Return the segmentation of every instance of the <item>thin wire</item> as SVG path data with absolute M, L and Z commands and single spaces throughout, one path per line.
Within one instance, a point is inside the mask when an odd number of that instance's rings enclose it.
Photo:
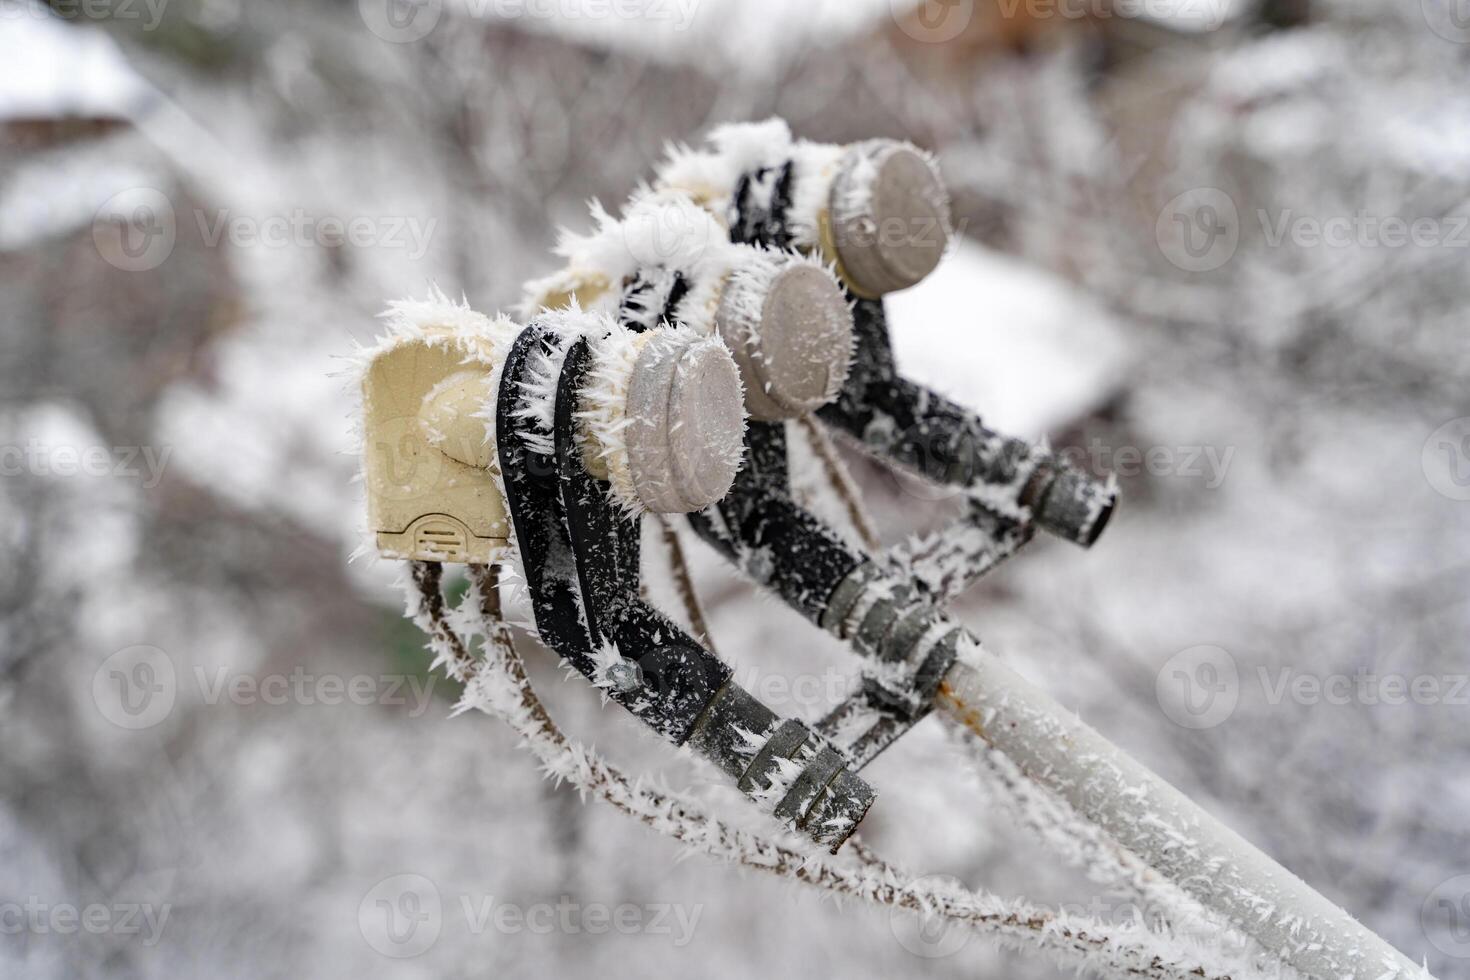
M 850 522 L 857 533 L 865 549 L 871 553 L 878 553 L 882 547 L 880 537 L 873 520 L 862 502 L 860 492 L 857 487 L 830 437 L 810 416 L 803 416 L 797 421 L 808 436 L 814 451 L 821 463 L 830 486 L 846 507 Z
M 499 669 L 510 679 L 521 712 L 478 706 L 510 724 L 524 739 L 546 769 L 657 831 L 704 853 L 831 892 L 964 924 L 1007 945 L 1043 950 L 1073 967 L 1101 969 L 1112 975 L 1153 980 L 1231 980 L 1200 968 L 1164 961 L 1147 932 L 1125 938 L 1112 936 L 1108 928 L 1086 918 L 1063 921 L 1048 909 L 961 887 L 935 887 L 931 876 L 916 879 L 860 843 L 849 851 L 850 868 L 729 825 L 702 812 L 693 801 L 648 787 L 564 735 L 531 687 L 522 658 L 513 644 L 496 638 L 510 634 L 503 621 L 490 617 L 498 607 L 498 571 L 492 566 L 469 566 L 480 593 L 487 635 L 496 646 L 495 655 L 468 661 L 466 683 L 473 683 L 480 671 Z M 451 626 L 439 588 L 443 568 L 436 562 L 415 562 L 413 578 L 433 628 L 433 636 L 468 657 L 468 647 Z
M 671 564 L 675 587 L 685 608 L 690 623 L 696 634 L 701 635 L 707 648 L 718 656 L 711 631 L 708 624 L 702 604 L 698 596 L 682 542 L 669 516 L 661 516 L 660 521 L 663 539 Z

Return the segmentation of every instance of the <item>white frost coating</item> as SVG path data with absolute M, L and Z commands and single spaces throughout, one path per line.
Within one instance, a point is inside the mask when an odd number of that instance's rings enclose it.
M 683 275 L 688 291 L 671 312 L 678 321 L 702 334 L 712 333 L 722 301 L 734 288 L 743 323 L 759 324 L 767 290 L 778 273 L 802 264 L 820 270 L 839 289 L 834 269 L 812 258 L 729 242 L 725 227 L 682 191 L 641 191 L 635 195 L 618 219 L 593 202 L 591 209 L 595 230 L 583 236 L 563 230 L 555 251 L 567 263 L 560 271 L 524 284 L 520 312 L 529 318 L 562 297 L 576 294 L 586 309 L 612 315 L 630 315 L 648 329 L 656 326 L 676 273 Z M 624 310 L 625 287 L 639 279 L 652 284 L 645 299 L 634 299 Z
M 765 303 L 770 286 L 782 271 L 804 261 L 793 255 L 749 248 L 743 260 L 730 274 L 721 303 L 725 313 L 731 318 L 736 337 L 743 341 L 758 337 Z
M 1090 880 L 1133 896 L 1140 911 L 1146 910 L 1152 923 L 1203 944 L 1214 945 L 1226 959 L 1256 958 L 1267 954 L 1256 941 L 1229 924 L 1220 914 L 1209 909 L 1118 844 L 1053 793 L 1024 775 L 1015 762 L 971 733 L 952 729 L 976 764 L 976 770 L 1001 806 L 1009 810 L 1017 821 L 1035 833 L 1049 851 L 1085 872 Z M 1296 971 L 1283 964 L 1284 976 L 1297 976 Z
M 1178 938 L 1155 933 L 1138 923 L 1114 923 L 1054 911 L 1019 900 L 1010 900 L 933 875 L 916 876 L 857 846 L 833 857 L 773 822 L 751 830 L 710 816 L 701 802 L 663 787 L 657 779 L 629 777 L 582 744 L 566 738 L 531 691 L 521 663 L 502 624 L 486 622 L 479 631 L 492 638 L 484 658 L 464 668 L 465 692 L 454 713 L 475 709 L 500 717 L 519 735 L 548 778 L 569 783 L 584 796 L 596 796 L 659 833 L 718 860 L 775 874 L 837 897 L 852 897 L 881 906 L 906 909 L 927 919 L 937 917 L 972 929 L 1004 947 L 1043 953 L 1066 969 L 1132 980 L 1263 980 L 1280 975 L 1253 963 L 1219 963 L 1211 950 Z M 408 587 L 409 613 L 429 630 L 430 642 L 441 660 L 456 658 L 451 639 L 435 628 L 416 591 Z M 479 604 L 472 591 L 465 601 Z
M 483 423 L 485 446 L 494 443 L 496 430 L 496 402 L 506 356 L 524 328 L 504 315 L 488 316 L 472 309 L 464 297 L 454 302 L 436 286 L 431 286 L 426 298 L 391 301 L 380 317 L 385 321 L 387 332 L 370 346 L 356 348 L 349 356 L 350 367 L 346 374 L 359 393 L 363 376 L 374 357 L 394 346 L 410 340 L 423 339 L 432 345 L 453 344 L 463 350 L 466 367 L 489 368 L 488 399 L 472 416 Z M 506 608 L 529 609 L 513 521 L 506 521 L 507 544 L 502 551 L 502 595 Z M 497 455 L 487 470 L 501 499 L 508 499 Z M 377 554 L 376 538 L 364 525 L 362 541 L 352 556 Z M 478 591 L 472 587 L 461 609 L 479 610 Z M 363 412 L 354 413 L 357 445 L 360 451 Z M 510 624 L 535 632 L 535 624 L 528 619 Z M 474 634 L 467 620 L 460 616 L 457 624 Z M 485 343 L 468 343 L 469 338 L 477 338 Z
M 659 358 L 679 357 L 676 375 L 682 379 L 691 364 L 695 364 L 702 360 L 700 356 L 705 350 L 716 351 L 724 358 L 730 358 L 730 352 L 723 339 L 717 334 L 703 334 L 684 323 L 675 327 L 666 329 L 649 338 L 649 346 L 657 353 Z M 744 434 L 748 425 L 748 419 L 742 409 L 739 418 L 739 439 L 733 439 L 725 446 L 722 462 L 738 467 L 744 456 Z M 675 423 L 671 431 L 675 431 L 685 423 L 681 420 Z M 743 405 L 743 388 L 738 391 Z M 741 383 L 737 377 L 737 387 Z
M 832 266 L 816 258 L 794 253 L 738 246 L 734 262 L 720 299 L 720 309 L 733 329 L 733 338 L 743 342 L 758 341 L 766 302 L 772 285 L 780 275 L 796 268 L 807 267 L 817 271 L 827 279 L 836 294 L 841 295 L 842 287 Z M 847 379 L 847 371 L 833 371 L 828 374 L 824 400 L 829 402 L 837 397 Z M 856 335 L 850 337 L 849 365 L 856 348 Z M 751 355 L 758 360 L 764 356 L 757 344 Z M 816 356 L 827 359 L 827 352 L 822 349 Z
M 641 347 L 640 336 L 624 329 L 614 329 L 592 343 L 593 358 L 587 384 L 580 393 L 579 409 L 576 414 L 582 437 L 583 452 L 601 462 L 606 471 L 613 496 L 629 516 L 643 513 L 644 505 L 638 495 L 630 469 L 625 434 L 632 421 L 627 410 L 628 388 Z
M 436 286 L 431 286 L 427 298 L 391 301 L 379 316 L 385 323 L 387 331 L 370 345 L 357 345 L 347 356 L 349 367 L 343 374 L 353 389 L 361 393 L 366 372 L 374 359 L 402 343 L 421 340 L 432 346 L 452 347 L 460 353 L 466 368 L 488 368 L 491 372 L 490 392 L 498 390 L 500 368 L 521 327 L 502 315 L 491 317 L 473 310 L 463 298 L 457 302 L 450 299 Z M 474 415 L 485 423 L 483 446 L 492 445 L 495 435 L 494 398 Z M 361 454 L 363 410 L 354 414 L 353 446 Z M 491 472 L 498 475 L 498 465 L 491 465 Z
M 833 221 L 868 219 L 871 212 L 873 187 L 879 172 L 870 154 L 858 152 L 862 148 L 793 139 L 784 121 L 773 119 L 758 123 L 731 124 L 714 129 L 708 137 L 711 149 L 693 150 L 685 146 L 670 147 L 665 163 L 657 170 L 657 187 L 680 190 L 717 215 L 729 219 L 734 191 L 742 174 L 792 163 L 792 198 L 786 217 L 794 246 L 803 252 L 814 252 L 822 247 L 823 214 L 830 211 Z M 935 174 L 934 188 L 945 187 L 934 155 L 912 147 Z M 842 164 L 852 158 L 853 169 L 835 192 L 834 185 Z M 937 213 L 948 213 L 948 200 L 934 203 Z
M 857 144 L 847 156 L 853 163 L 843 182 L 830 192 L 830 205 L 834 224 L 861 223 L 863 233 L 874 234 L 879 231 L 873 224 L 873 188 L 881 172 L 874 160 L 874 152 L 892 144 L 887 141 L 875 141 L 871 144 Z M 907 143 L 905 148 L 917 155 L 928 168 L 933 178 L 928 185 L 927 203 L 938 214 L 943 216 L 944 230 L 952 242 L 952 230 L 949 226 L 950 204 L 937 158 L 930 152 Z M 832 187 L 830 179 L 826 187 Z
M 853 746 L 887 716 L 864 698 L 851 703 L 851 707 L 838 717 L 828 735 L 833 743 L 839 746 Z M 850 699 L 861 691 L 860 686 L 846 695 Z
M 656 187 L 681 190 L 717 214 L 723 215 L 740 176 L 745 172 L 782 164 L 791 157 L 793 144 L 789 128 L 783 119 L 773 118 L 761 122 L 729 124 L 717 127 L 708 134 L 709 149 L 695 150 L 683 144 L 671 144 L 666 151 L 666 160 L 657 168 Z
M 636 675 L 636 667 L 633 662 L 623 657 L 618 648 L 609 640 L 604 640 L 601 646 L 594 650 L 592 656 L 593 669 L 590 678 L 591 683 L 599 689 L 604 706 L 610 699 L 609 692 L 616 690 L 629 690 Z
M 960 594 L 984 574 L 1014 553 L 1027 539 L 1013 530 L 1009 534 L 999 533 L 991 526 L 982 526 L 968 520 L 960 526 L 946 526 L 924 535 L 913 535 L 884 553 L 896 575 L 915 577 L 927 587 L 937 600 L 949 600 Z
M 811 753 L 804 748 L 802 752 L 795 758 L 778 757 L 773 760 L 774 768 L 766 774 L 769 781 L 765 787 L 756 786 L 751 792 L 750 797 L 762 811 L 772 813 L 788 793 L 803 770 L 804 764 L 810 757 Z
M 669 298 L 674 292 L 678 279 L 677 271 L 662 265 L 643 269 L 638 278 L 639 288 L 636 292 L 630 289 L 625 292 L 621 307 L 617 302 L 618 294 L 608 292 L 600 295 L 599 300 L 612 313 L 615 307 L 620 320 L 629 324 L 630 328 L 646 331 L 656 329 L 664 318 Z
M 636 193 L 617 219 L 595 201 L 589 205 L 595 228 L 584 236 L 563 229 L 554 253 L 566 261 L 563 268 L 547 276 L 527 282 L 522 291 L 521 313 L 530 317 L 560 296 L 577 293 L 588 310 L 616 314 L 622 301 L 624 287 L 640 275 L 683 273 L 692 289 L 679 308 L 689 322 L 709 330 L 721 280 L 735 263 L 742 248 L 729 242 L 727 231 L 712 215 L 681 193 L 644 190 Z
M 432 346 L 453 345 L 463 350 L 465 366 L 496 367 L 522 328 L 503 315 L 491 317 L 473 310 L 463 298 L 457 302 L 450 299 L 436 286 L 431 286 L 427 298 L 391 301 L 379 316 L 385 323 L 387 330 L 370 345 L 358 345 L 346 356 L 350 367 L 345 373 L 348 382 L 359 387 L 373 359 L 404 342 L 423 339 Z M 483 345 L 472 341 L 485 341 L 493 353 L 486 353 Z
M 1345 980 L 1405 980 L 1430 977 L 1426 969 L 1413 963 L 1147 769 L 1122 752 L 968 637 L 959 645 L 959 659 L 947 674 L 936 703 L 951 717 L 1012 759 L 1021 771 L 1055 793 L 1149 865 L 1308 976 Z
M 793 177 L 792 203 L 787 218 L 794 244 L 803 251 L 815 251 L 821 244 L 821 215 L 837 202 L 832 201 L 832 187 L 840 164 L 847 152 L 846 146 L 800 141 L 792 147 Z M 870 190 L 871 179 L 864 185 Z
M 868 213 L 871 209 L 873 198 L 873 187 L 879 175 L 879 171 L 870 154 L 860 153 L 854 155 L 853 165 L 843 186 L 833 203 L 836 211 L 841 215 L 860 215 Z
M 557 386 L 566 352 L 574 342 L 584 336 L 598 336 L 616 329 L 616 325 L 605 315 L 586 312 L 574 307 L 566 310 L 547 311 L 537 318 L 538 324 L 547 328 L 552 350 L 533 349 L 526 361 L 517 407 L 513 413 L 516 418 L 530 424 L 523 432 L 525 446 L 529 451 L 545 456 L 555 456 L 554 423 Z
M 1021 491 L 1027 484 L 1036 470 L 1051 454 L 1045 442 L 1030 445 L 1026 458 L 1016 461 L 1015 476 L 1006 482 L 993 484 L 980 481 L 966 488 L 965 496 L 998 516 L 1009 519 L 1019 524 L 1028 524 L 1032 518 L 1031 508 L 1020 503 Z M 990 438 L 991 445 L 983 454 L 993 458 L 1000 453 L 999 446 L 1005 438 L 997 434 Z
M 733 751 L 743 756 L 754 756 L 776 730 L 774 722 L 763 734 L 758 734 L 742 726 L 735 726 L 733 730 L 742 740 L 742 744 L 732 746 Z

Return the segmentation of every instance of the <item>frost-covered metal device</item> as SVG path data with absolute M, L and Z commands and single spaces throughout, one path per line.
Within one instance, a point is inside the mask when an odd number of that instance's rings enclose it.
M 820 725 L 855 761 L 886 743 L 904 725 L 904 695 L 926 697 L 955 723 L 979 737 L 1157 872 L 1306 975 L 1378 980 L 1428 977 L 1423 969 L 1111 743 L 934 611 L 935 605 L 1026 543 L 1036 526 L 1087 547 L 1098 538 L 1114 507 L 1114 490 L 1060 465 L 1044 452 L 991 432 L 969 413 L 900 377 L 894 365 L 880 296 L 927 273 L 932 248 L 908 249 L 902 240 L 874 248 L 881 274 L 850 258 L 831 229 L 856 216 L 856 227 L 870 231 L 917 199 L 921 218 L 944 190 L 935 171 L 890 175 L 866 149 L 844 158 L 832 148 L 792 143 L 782 123 L 728 127 L 715 133 L 715 153 L 676 151 L 661 175 L 660 187 L 682 189 L 728 222 L 733 240 L 812 251 L 835 263 L 854 301 L 858 347 L 848 381 L 836 403 L 817 410 L 824 423 L 858 437 L 869 448 L 926 478 L 962 487 L 972 499 L 973 540 L 943 559 L 952 568 L 932 581 L 902 571 L 912 553 L 867 558 L 792 501 L 786 486 L 785 432 L 774 426 L 751 425 L 748 464 L 727 497 L 692 519 L 702 535 L 811 619 L 884 665 L 873 679 L 870 705 L 852 699 Z
M 930 712 L 942 677 L 954 662 L 965 631 L 939 611 L 932 595 L 922 586 L 903 581 L 884 558 L 872 559 L 847 545 L 834 530 L 794 502 L 790 495 L 784 427 L 780 424 L 751 422 L 745 434 L 745 458 L 724 492 L 704 509 L 688 508 L 693 528 L 732 561 L 803 614 L 877 662 L 862 675 L 855 691 L 815 726 L 835 765 L 839 759 L 858 770 Z M 636 580 L 636 536 L 624 542 L 603 508 L 579 517 L 581 501 L 600 499 L 585 467 L 571 466 L 558 444 L 565 505 L 578 558 L 594 639 L 601 615 L 593 609 L 605 605 L 607 620 L 615 621 L 626 594 L 626 582 Z M 624 290 L 619 318 L 634 323 L 641 341 L 656 346 L 687 331 L 679 294 L 666 295 L 666 306 L 651 319 L 659 325 L 647 330 L 633 312 L 648 300 L 638 290 Z M 787 321 L 784 304 L 766 305 L 752 324 L 754 334 L 779 334 L 799 327 Z M 805 284 L 806 299 L 819 306 L 842 294 L 830 276 L 823 282 Z M 566 356 L 562 382 L 573 390 L 584 371 L 580 342 Z M 548 464 L 502 457 L 506 474 L 532 472 Z M 524 542 L 535 538 L 517 525 L 517 537 Z M 533 596 L 553 591 L 532 582 Z M 513 479 L 506 486 L 515 514 Z M 646 270 L 632 282 L 651 279 Z M 647 642 L 633 634 L 628 642 Z
M 859 567 L 876 568 L 845 547 L 837 536 L 788 497 L 783 419 L 829 404 L 845 383 L 853 343 L 852 317 L 840 284 L 830 270 L 786 253 L 723 242 L 724 228 L 682 195 L 636 197 L 619 221 L 596 209 L 597 229 L 589 236 L 564 235 L 559 250 L 569 265 L 526 287 L 527 310 L 578 302 L 602 311 L 646 337 L 657 338 L 679 330 L 723 338 L 735 349 L 745 387 L 745 404 L 752 415 L 773 420 L 751 422 L 746 442 L 746 457 L 725 498 L 691 517 L 698 531 L 807 614 L 820 621 L 837 586 Z M 881 653 L 885 665 L 866 674 L 858 688 L 821 723 L 820 730 L 854 768 L 863 766 L 928 712 L 940 677 L 952 662 L 959 630 L 936 613 L 921 590 L 913 590 L 902 628 L 890 636 L 874 622 L 853 635 L 868 653 Z M 716 532 L 721 521 L 739 526 L 738 532 Z M 657 229 L 664 247 L 655 249 L 650 230 Z M 591 596 L 605 591 L 599 583 L 584 591 Z M 763 548 L 780 554 L 762 562 Z M 618 548 L 599 550 L 605 561 Z
M 853 437 L 868 451 L 918 477 L 964 490 L 971 504 L 970 524 L 1000 533 L 999 549 L 987 550 L 971 576 L 948 588 L 955 591 L 1009 553 L 1035 527 L 1087 547 L 1102 533 L 1115 505 L 1115 489 L 1084 474 L 1041 447 L 990 430 L 977 415 L 899 374 L 893 355 L 881 296 L 918 283 L 939 263 L 951 234 L 948 195 L 933 160 L 910 144 L 879 139 L 844 147 L 793 140 L 783 121 L 771 122 L 725 126 L 713 132 L 709 151 L 675 150 L 658 172 L 657 187 L 688 195 L 722 220 L 732 241 L 817 255 L 834 266 L 853 302 L 856 345 L 847 379 L 837 396 L 816 411 L 822 422 Z
M 794 253 L 730 242 L 724 226 L 682 193 L 644 193 L 638 194 L 617 219 L 594 206 L 595 229 L 587 235 L 563 233 L 557 251 L 565 260 L 564 268 L 525 285 L 523 307 L 527 315 L 572 304 L 608 314 L 633 331 L 647 331 L 666 323 L 677 323 L 701 335 L 721 337 L 738 364 L 749 418 L 767 423 L 800 417 L 833 400 L 846 378 L 852 353 L 852 318 L 838 281 L 820 262 Z
M 724 498 L 691 518 L 698 533 L 804 613 L 881 661 L 865 674 L 856 692 L 833 710 L 819 727 L 855 767 L 864 765 L 928 712 L 941 677 L 954 659 L 961 631 L 936 611 L 939 590 L 913 574 L 915 565 L 891 554 L 874 561 L 848 547 L 834 531 L 792 501 L 788 484 L 784 420 L 827 406 L 844 390 L 854 345 L 852 313 L 840 282 L 829 268 L 786 252 L 725 241 L 725 226 L 682 194 L 669 192 L 637 195 L 618 220 L 595 207 L 596 229 L 586 237 L 564 233 L 558 251 L 568 261 L 563 269 L 527 285 L 524 305 L 528 311 L 579 303 L 608 314 L 632 330 L 655 335 L 675 329 L 723 338 L 736 352 L 751 416 L 744 463 Z M 950 549 L 964 557 L 963 574 L 972 579 L 1029 538 L 1029 527 L 978 510 L 966 521 L 967 534 Z M 854 611 L 859 614 L 850 631 L 844 629 Z
M 639 517 L 643 510 L 677 514 L 705 507 L 727 491 L 739 461 L 744 416 L 737 366 L 720 342 L 685 331 L 661 331 L 639 337 L 602 316 L 549 313 L 523 330 L 505 319 L 489 320 L 460 308 L 455 327 L 415 325 L 384 342 L 365 373 L 365 462 L 371 498 L 398 477 L 416 490 L 412 509 L 443 508 L 428 515 L 448 526 L 472 528 L 488 513 L 501 522 L 498 552 L 429 534 L 402 546 L 401 536 L 378 534 L 379 550 L 387 556 L 478 564 L 508 560 L 512 541 L 526 579 L 537 632 L 546 644 L 617 702 L 675 744 L 686 744 L 731 777 L 746 795 L 798 831 L 835 850 L 848 838 L 874 801 L 874 792 L 825 738 L 798 720 L 781 718 L 733 681 L 731 668 L 640 597 Z M 370 507 L 375 527 L 383 523 L 384 501 Z M 437 453 L 474 471 L 447 469 Z
M 493 454 L 484 439 L 484 424 L 473 415 L 487 398 L 494 351 L 487 337 L 470 331 L 457 332 L 441 326 L 390 335 L 374 354 L 363 375 L 363 471 L 370 528 L 380 555 L 391 558 L 488 564 L 507 546 L 509 534 L 506 511 L 491 470 Z

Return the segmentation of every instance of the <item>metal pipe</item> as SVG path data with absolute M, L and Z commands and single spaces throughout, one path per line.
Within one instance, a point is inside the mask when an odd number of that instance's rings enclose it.
M 1032 779 L 1058 793 L 1076 809 L 1197 900 L 1220 913 L 1306 975 L 1327 980 L 1396 980 L 1409 977 L 1428 978 L 1427 972 L 1155 774 L 1126 754 L 974 641 L 964 644 L 937 691 L 936 704 L 943 713 L 1010 757 Z

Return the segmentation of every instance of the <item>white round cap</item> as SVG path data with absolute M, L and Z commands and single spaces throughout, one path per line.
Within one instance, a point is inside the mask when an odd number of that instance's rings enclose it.
M 657 513 L 686 513 L 700 510 L 720 500 L 731 488 L 742 458 L 745 416 L 740 376 L 733 358 L 717 337 L 698 337 L 688 331 L 660 330 L 642 346 L 628 386 L 626 443 L 629 470 L 634 490 L 644 506 Z
M 840 286 L 830 274 L 810 262 L 795 260 L 757 262 L 733 276 L 716 314 L 716 329 L 731 350 L 745 386 L 745 405 L 752 418 L 762 421 L 778 421 L 799 417 L 833 400 L 846 379 L 852 356 L 852 315 Z
M 830 209 L 834 244 L 843 269 L 854 291 L 871 297 L 911 287 L 932 272 L 944 254 L 951 234 L 949 193 L 931 161 L 910 144 L 892 140 L 877 140 L 853 145 L 842 160 L 831 191 Z

